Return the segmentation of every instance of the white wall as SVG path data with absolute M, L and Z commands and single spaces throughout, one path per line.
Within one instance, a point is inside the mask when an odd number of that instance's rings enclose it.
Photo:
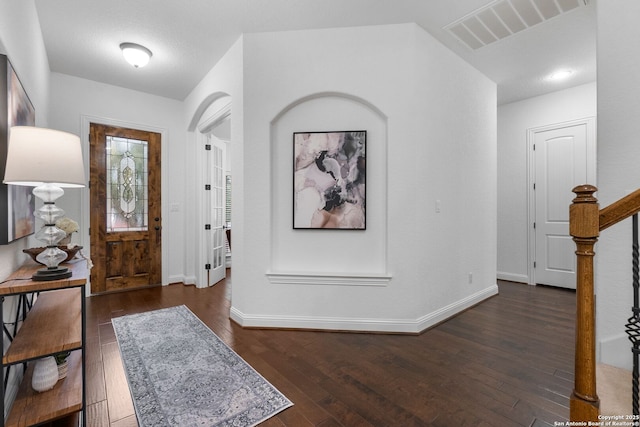
M 640 38 L 640 28 L 635 21 L 640 14 L 640 2 L 632 0 L 598 2 L 597 12 L 598 20 L 598 191 L 597 195 L 601 208 L 609 204 L 640 187 L 640 169 L 638 165 L 640 157 L 640 87 L 637 82 L 640 71 L 640 52 L 637 48 L 637 42 Z M 633 300 L 631 270 L 631 221 L 627 220 L 603 232 L 596 247 L 597 325 L 600 361 L 618 366 L 631 368 L 630 344 L 624 333 L 624 325 L 630 314 Z
M 498 250 L 497 273 L 499 279 L 530 283 L 528 270 L 528 234 L 530 230 L 528 222 L 528 153 L 527 130 L 533 128 L 596 116 L 596 82 L 549 94 L 499 106 L 498 111 L 498 222 L 497 244 Z
M 47 127 L 49 122 L 49 78 L 50 72 L 36 10 L 33 0 L 16 1 L 8 0 L 0 0 L 0 53 L 7 55 L 29 97 L 35 108 L 36 126 Z M 0 280 L 4 279 L 28 258 L 21 250 L 28 247 L 34 246 L 35 239 L 31 236 L 0 247 Z M 8 381 L 5 400 L 8 404 L 13 401 L 21 376 L 16 374 L 21 369 L 13 369 Z M 4 321 L 11 322 L 15 319 L 16 304 L 17 298 L 9 298 L 3 304 Z M 9 343 L 3 333 L 5 348 Z
M 47 127 L 49 118 L 49 78 L 50 72 L 36 10 L 33 0 L 28 0 L 17 2 L 6 0 L 0 0 L 0 53 L 7 55 L 10 61 L 35 108 L 36 126 Z M 19 265 L 26 260 L 26 256 L 20 250 L 30 246 L 29 241 L 33 240 L 32 236 L 4 246 L 0 246 L 0 278 L 5 278 Z
M 243 189 L 244 185 L 244 166 L 242 160 L 243 146 L 243 39 L 241 36 L 224 56 L 185 99 L 183 108 L 184 120 L 188 125 L 187 155 L 190 166 L 185 172 L 190 185 L 185 189 L 187 199 L 196 201 L 194 209 L 189 210 L 189 215 L 186 219 L 188 226 L 185 235 L 190 242 L 201 241 L 201 232 L 204 228 L 203 206 L 196 203 L 203 199 L 202 194 L 204 188 L 202 147 L 197 143 L 202 140 L 197 129 L 198 122 L 202 119 L 208 119 L 202 116 L 216 101 L 226 97 L 231 97 L 230 134 L 230 141 L 229 145 L 232 155 L 230 168 L 233 172 L 232 183 L 232 242 L 236 250 L 236 244 L 244 240 L 244 231 L 241 226 L 244 216 L 245 209 Z M 204 266 L 201 261 L 203 249 L 198 250 L 198 244 L 187 246 L 188 261 L 187 269 L 191 283 L 203 286 L 195 279 L 203 272 Z M 233 257 L 234 264 L 242 255 L 234 250 Z
M 51 104 L 50 125 L 54 128 L 80 135 L 82 142 L 88 180 L 89 170 L 89 155 L 88 134 L 82 134 L 89 129 L 84 127 L 90 120 L 109 124 L 113 123 L 148 130 L 163 132 L 162 151 L 162 168 L 163 284 L 183 281 L 185 272 L 185 252 L 188 241 L 184 237 L 185 223 L 185 212 L 190 210 L 190 201 L 185 198 L 184 188 L 188 185 L 185 177 L 186 125 L 182 117 L 182 103 L 177 101 L 58 73 L 51 73 Z M 79 220 L 81 227 L 78 243 L 86 247 L 88 254 L 89 242 L 88 229 L 89 225 L 88 188 L 75 190 L 69 189 L 59 203 L 69 217 Z M 79 210 L 84 203 L 84 210 Z
M 245 326 L 283 326 L 416 332 L 496 292 L 496 90 L 495 85 L 416 26 L 406 25 L 243 35 L 243 136 L 240 150 L 233 150 L 234 192 L 233 198 L 234 258 L 232 317 Z M 312 234 L 290 230 L 292 202 L 288 195 L 292 178 L 290 149 L 292 130 L 360 129 L 364 125 L 371 132 L 368 144 L 368 226 L 366 231 L 318 231 Z M 186 101 L 188 112 L 196 110 L 210 92 L 228 90 L 207 77 Z M 315 243 L 326 249 L 328 241 L 334 241 L 339 255 L 352 260 L 351 264 L 322 253 Z M 436 200 L 441 200 L 441 213 L 435 213 Z M 295 264 L 287 258 L 298 250 Z

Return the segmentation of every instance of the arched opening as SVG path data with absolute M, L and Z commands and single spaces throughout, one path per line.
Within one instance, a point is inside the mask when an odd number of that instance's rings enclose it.
M 196 168 L 198 219 L 196 266 L 196 286 L 201 287 L 212 286 L 225 278 L 226 270 L 231 264 L 231 246 L 230 242 L 231 232 L 231 161 L 231 96 L 224 94 L 217 94 L 207 98 L 198 110 L 199 118 L 193 118 L 197 156 Z

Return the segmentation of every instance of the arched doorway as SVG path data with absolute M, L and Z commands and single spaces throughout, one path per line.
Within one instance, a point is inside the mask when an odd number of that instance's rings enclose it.
M 198 189 L 200 204 L 198 225 L 203 231 L 198 233 L 198 259 L 196 279 L 198 287 L 207 287 L 215 284 L 225 278 L 226 268 L 231 264 L 231 247 L 228 238 L 230 234 L 230 188 L 231 176 L 230 163 L 231 96 L 225 95 L 214 99 L 204 111 L 201 116 L 196 127 L 196 139 L 198 154 Z

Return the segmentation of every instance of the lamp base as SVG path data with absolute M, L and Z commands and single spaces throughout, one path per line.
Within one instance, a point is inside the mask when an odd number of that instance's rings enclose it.
M 68 268 L 64 267 L 55 267 L 53 268 L 47 268 L 41 269 L 32 275 L 32 280 L 37 281 L 47 281 L 58 280 L 68 278 L 72 276 L 72 272 Z

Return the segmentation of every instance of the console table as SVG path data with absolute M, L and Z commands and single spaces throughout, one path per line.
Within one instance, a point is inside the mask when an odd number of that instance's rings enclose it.
M 30 261 L 16 271 L 0 285 L 0 296 L 2 303 L 7 296 L 34 294 L 38 295 L 30 310 L 23 313 L 24 321 L 13 337 L 9 337 L 11 342 L 5 353 L 4 339 L 0 340 L 0 354 L 4 354 L 2 361 L 3 370 L 21 364 L 27 367 L 11 410 L 5 423 L 4 418 L 1 426 L 31 426 L 62 418 L 77 412 L 82 412 L 82 426 L 86 425 L 85 347 L 86 335 L 85 287 L 88 273 L 86 259 L 76 259 L 64 264 L 73 272 L 70 278 L 51 281 L 33 281 L 30 276 L 42 266 Z M 57 354 L 66 351 L 70 351 L 68 377 L 59 381 L 52 390 L 39 393 L 31 389 L 32 363 L 27 363 L 36 359 Z M 6 378 L 0 390 L 0 406 L 4 415 L 5 407 Z M 3 319 L 3 306 L 0 302 L 0 319 Z

